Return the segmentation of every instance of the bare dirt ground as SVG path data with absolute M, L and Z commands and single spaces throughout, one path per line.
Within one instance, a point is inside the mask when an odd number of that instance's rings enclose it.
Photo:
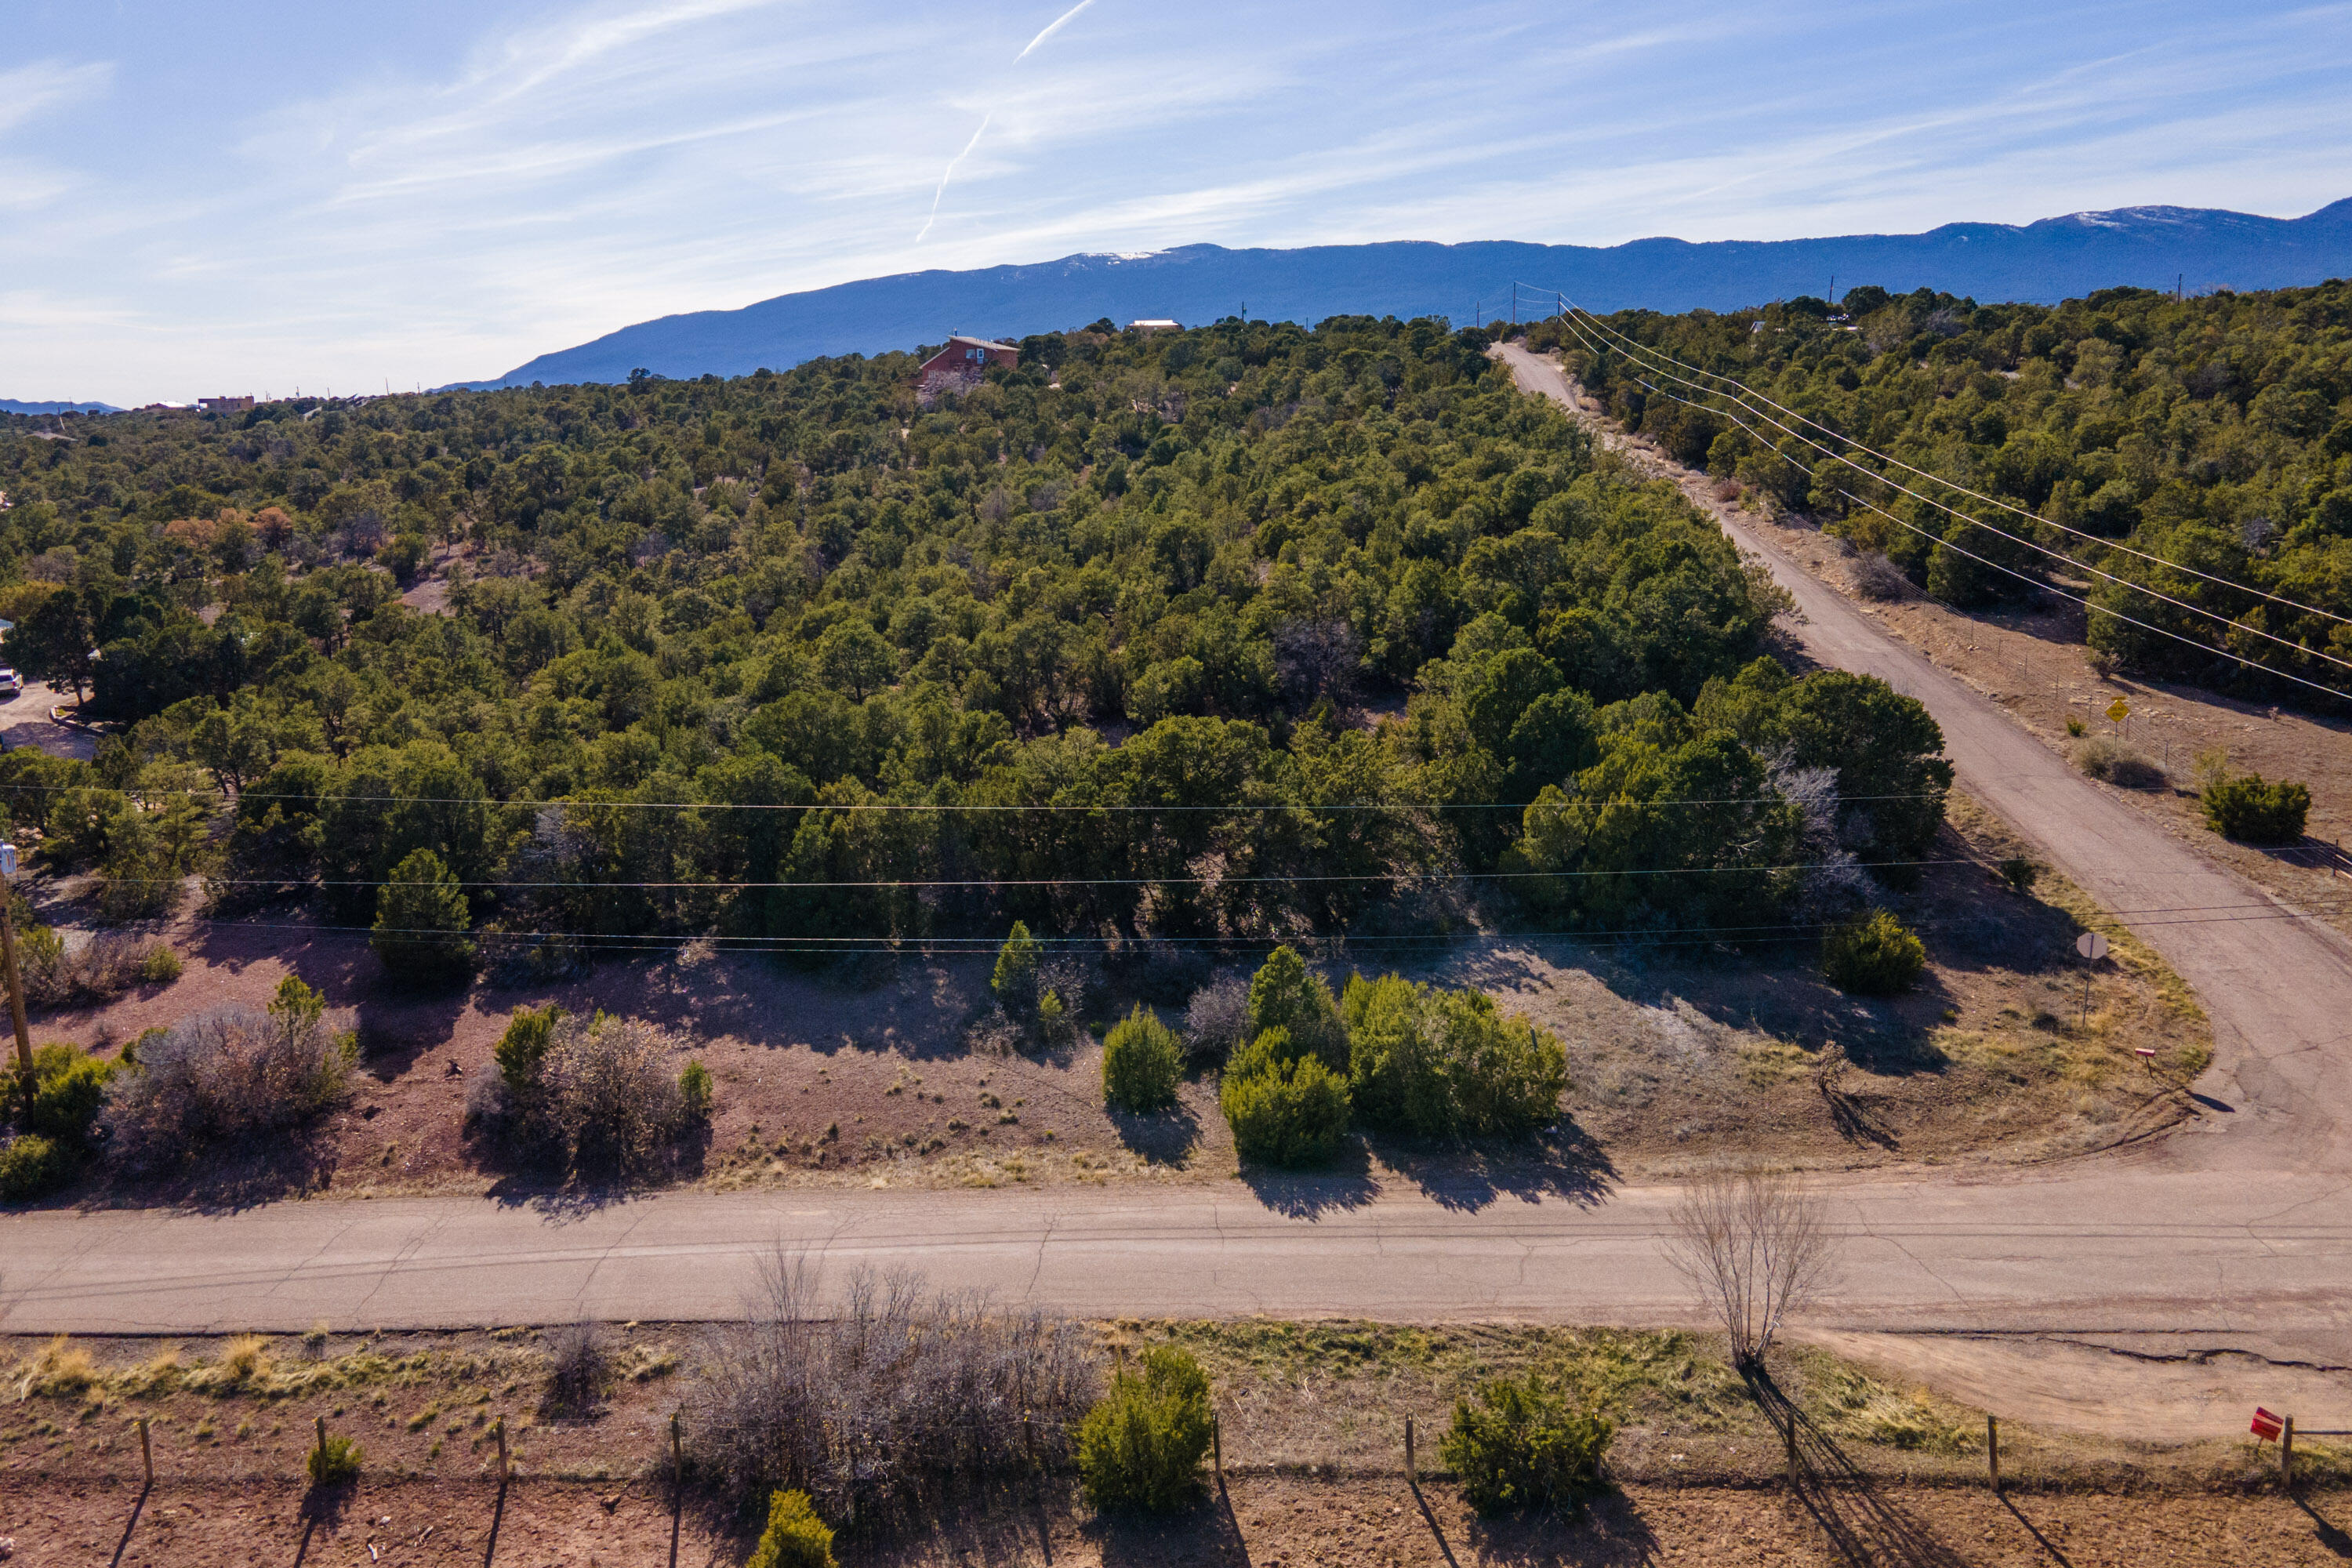
M 2002 706 L 2021 726 L 2063 754 L 2073 755 L 2084 740 L 2102 736 L 2123 741 L 2165 770 L 2169 783 L 2150 790 L 2105 789 L 2270 891 L 2352 933 L 2352 860 L 2344 842 L 2352 832 L 2352 721 L 2248 701 L 2189 685 L 2099 675 L 2086 660 L 2085 609 L 2055 595 L 2035 593 L 2018 605 L 1967 613 L 1915 595 L 1896 602 L 1874 601 L 1856 591 L 1850 549 L 1801 515 L 1767 516 L 1738 488 L 1680 466 L 1660 447 L 1601 416 L 1591 399 L 1575 387 L 1580 408 L 1611 446 L 1645 472 L 1672 479 L 1702 510 L 1756 531 L 1811 575 L 1840 593 L 1890 634 Z M 2211 751 L 2221 753 L 2231 770 L 2304 782 L 2312 792 L 2312 809 L 2302 845 L 2275 850 L 2231 843 L 2206 828 L 2196 801 L 2196 759 Z M 2090 585 L 2060 574 L 2060 587 L 2080 596 Z M 2105 716 L 2119 698 L 2129 710 L 2119 723 Z M 2085 731 L 2078 738 L 2068 731 L 2070 719 Z
M 1489 1563 L 1613 1568 L 1660 1563 L 1771 1564 L 1802 1568 L 1886 1562 L 2009 1568 L 2140 1568 L 2155 1563 L 2222 1567 L 2339 1564 L 2351 1551 L 2352 1494 L 2337 1491 L 2245 1495 L 2058 1494 L 1906 1486 L 1854 1489 L 1631 1485 L 1596 1500 L 1580 1521 L 1539 1517 L 1482 1522 L 1440 1485 L 1409 1486 L 1402 1479 L 1236 1475 L 1201 1506 L 1165 1523 L 1036 1516 L 1015 1510 L 921 1543 L 836 1543 L 844 1563 L 1161 1568 L 1300 1568 L 1318 1563 L 1460 1568 Z M 163 1483 L 144 1496 L 135 1483 L 37 1481 L 0 1499 L 0 1532 L 16 1543 L 10 1568 L 81 1568 L 95 1563 L 236 1568 L 257 1563 L 572 1568 L 673 1563 L 693 1568 L 742 1563 L 747 1547 L 693 1515 L 674 1522 L 663 1499 L 643 1488 L 568 1483 L 363 1483 L 347 1495 L 315 1504 L 292 1482 Z
M 98 1177 L 60 1202 L 248 1202 L 300 1193 L 352 1195 L 543 1189 L 544 1174 L 510 1167 L 467 1134 L 463 1109 L 515 1006 L 548 1004 L 656 1019 L 716 1074 L 718 1108 L 706 1142 L 688 1152 L 674 1177 L 721 1189 L 793 1185 L 955 1185 L 1225 1178 L 1236 1163 L 1210 1073 L 1187 1083 L 1177 1111 L 1139 1118 L 1109 1111 L 1100 1096 L 1100 1033 L 1141 994 L 1173 1015 L 1197 973 L 1172 988 L 1106 980 L 1087 998 L 1084 1034 L 1050 1047 L 991 1047 L 987 958 L 914 958 L 813 976 L 698 945 L 658 962 L 605 963 L 575 981 L 430 994 L 388 984 L 362 939 L 290 915 L 215 921 L 193 913 L 161 930 L 186 962 L 179 981 L 37 1019 L 36 1035 L 109 1049 L 211 1007 L 264 1005 L 285 974 L 299 973 L 354 1020 L 364 1053 L 355 1103 L 310 1141 L 275 1150 L 262 1164 L 198 1171 L 173 1184 L 110 1190 Z M 1379 1139 L 1355 1157 L 1409 1178 L 1504 1168 L 1537 1188 L 1580 1191 L 1596 1177 L 1682 1171 L 1736 1152 L 1813 1167 L 2041 1160 L 2136 1140 L 2184 1114 L 2180 1085 L 2210 1051 L 2204 1017 L 2162 963 L 2053 873 L 2030 897 L 2009 890 L 1989 869 L 2021 847 L 1988 816 L 1958 797 L 1928 875 L 1892 901 L 1929 943 L 1930 973 L 1909 995 L 1879 1001 L 1841 994 L 1811 966 L 1811 946 L 1751 952 L 1664 945 L 1598 949 L 1553 941 L 1498 943 L 1408 968 L 1413 979 L 1480 987 L 1561 1036 L 1571 1067 L 1566 1119 L 1549 1139 L 1478 1155 Z M 2071 944 L 2086 924 L 2109 931 L 2116 952 L 2085 978 Z M 1358 962 L 1341 952 L 1326 963 L 1336 983 Z
M 1985 1487 L 1979 1414 L 1810 1350 L 1779 1357 L 1774 1376 L 1804 1413 L 1801 1485 L 1788 1487 L 1780 1443 L 1704 1335 L 1255 1322 L 1099 1325 L 1107 1344 L 1176 1338 L 1212 1371 L 1223 1425 L 1223 1477 L 1193 1509 L 1161 1521 L 1094 1516 L 1063 1482 L 1015 1487 L 908 1536 L 837 1542 L 845 1563 L 1307 1564 L 1964 1563 L 2328 1563 L 2352 1552 L 2352 1508 L 2331 1458 L 2292 1496 L 2277 1489 L 2267 1453 L 2241 1443 L 2169 1448 L 2003 1424 L 2006 1495 Z M 544 1353 L 530 1331 L 276 1342 L 111 1341 L 80 1345 L 0 1342 L 18 1399 L 0 1408 L 0 1531 L 17 1564 L 326 1563 L 740 1563 L 748 1542 L 702 1499 L 677 1500 L 656 1468 L 697 1345 L 690 1331 L 632 1324 L 615 1331 L 618 1375 L 608 1395 L 587 1412 L 547 1408 Z M 1613 1488 L 1579 1518 L 1524 1516 L 1483 1521 L 1465 1508 L 1435 1450 L 1452 1400 L 1481 1377 L 1534 1363 L 1562 1369 L 1618 1415 Z M 318 1415 L 364 1445 L 363 1474 L 354 1488 L 309 1494 L 299 1473 Z M 158 1483 L 144 1489 L 133 1416 L 149 1416 Z M 1406 1472 L 1401 1437 L 1405 1415 L 1420 1418 L 1419 1481 Z M 494 1423 L 511 1434 L 512 1479 L 498 1484 Z

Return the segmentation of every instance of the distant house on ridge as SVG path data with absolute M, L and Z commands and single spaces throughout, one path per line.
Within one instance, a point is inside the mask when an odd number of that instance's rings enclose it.
M 980 384 L 989 365 L 1000 365 L 1009 369 L 1018 365 L 1019 353 L 1017 346 L 958 334 L 951 336 L 946 345 L 919 366 L 916 384 L 919 395 L 926 403 L 947 392 L 964 392 Z

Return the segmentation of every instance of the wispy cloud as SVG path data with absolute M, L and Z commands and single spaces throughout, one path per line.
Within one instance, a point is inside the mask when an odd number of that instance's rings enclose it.
M 0 72 L 0 132 L 7 132 L 56 110 L 101 96 L 111 83 L 115 68 L 111 62 L 99 61 L 72 64 L 50 58 Z
M 0 289 L 41 289 L 0 301 L 0 394 L 96 395 L 119 404 L 243 385 L 434 382 L 487 374 L 656 314 L 722 307 L 875 274 L 1173 246 L 1499 237 L 1599 243 L 1664 233 L 1696 239 L 1918 228 L 1958 217 L 2010 220 L 2152 200 L 2300 213 L 2352 191 L 2352 11 L 2251 0 L 2223 15 L 2198 0 L 2062 0 L 2063 16 L 2014 0 L 1657 0 L 1636 14 L 1480 0 L 1438 10 L 1407 0 L 1273 7 L 1215 0 L 1178 6 L 830 0 L 398 0 L 449 20 L 428 28 L 287 27 L 262 8 L 12 7 L 0 121 Z

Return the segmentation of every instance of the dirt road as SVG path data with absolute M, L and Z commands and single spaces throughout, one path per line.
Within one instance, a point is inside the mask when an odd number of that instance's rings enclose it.
M 1884 632 L 1865 612 L 1801 569 L 1706 494 L 1701 477 L 1681 474 L 1684 489 L 1748 552 L 1765 561 L 1805 616 L 1797 637 L 1820 663 L 1877 676 L 1925 704 L 1940 725 L 1961 786 L 2011 823 L 2065 874 L 2142 935 L 2195 990 L 2215 1026 L 2216 1061 L 2199 1085 L 2204 1114 L 2152 1156 L 2168 1165 L 2215 1171 L 2267 1170 L 2352 1173 L 2352 945 L 2324 923 L 2299 914 L 2103 791 L 2010 719 L 1998 706 Z M 1581 412 L 1560 368 L 1515 344 L 1497 349 L 1522 387 Z

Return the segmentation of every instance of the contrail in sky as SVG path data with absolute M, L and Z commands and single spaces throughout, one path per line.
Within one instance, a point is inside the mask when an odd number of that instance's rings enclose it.
M 935 194 L 933 205 L 924 226 L 916 237 L 916 243 L 919 244 L 927 235 L 935 221 L 941 199 L 956 168 L 977 146 L 992 117 L 992 113 L 986 115 L 966 146 L 947 166 Z
M 920 244 L 935 222 L 944 193 L 958 165 L 976 148 L 992 116 L 992 111 L 982 122 L 966 146 L 948 165 L 935 193 L 933 205 L 924 225 L 916 237 L 915 243 Z M 1093 4 L 1095 0 L 1079 0 L 1077 4 L 1043 28 L 1015 57 L 1016 65 Z
M 1040 31 L 1016 57 L 1015 64 L 1045 42 L 1093 4 L 1095 0 L 1079 0 L 1079 2 Z

